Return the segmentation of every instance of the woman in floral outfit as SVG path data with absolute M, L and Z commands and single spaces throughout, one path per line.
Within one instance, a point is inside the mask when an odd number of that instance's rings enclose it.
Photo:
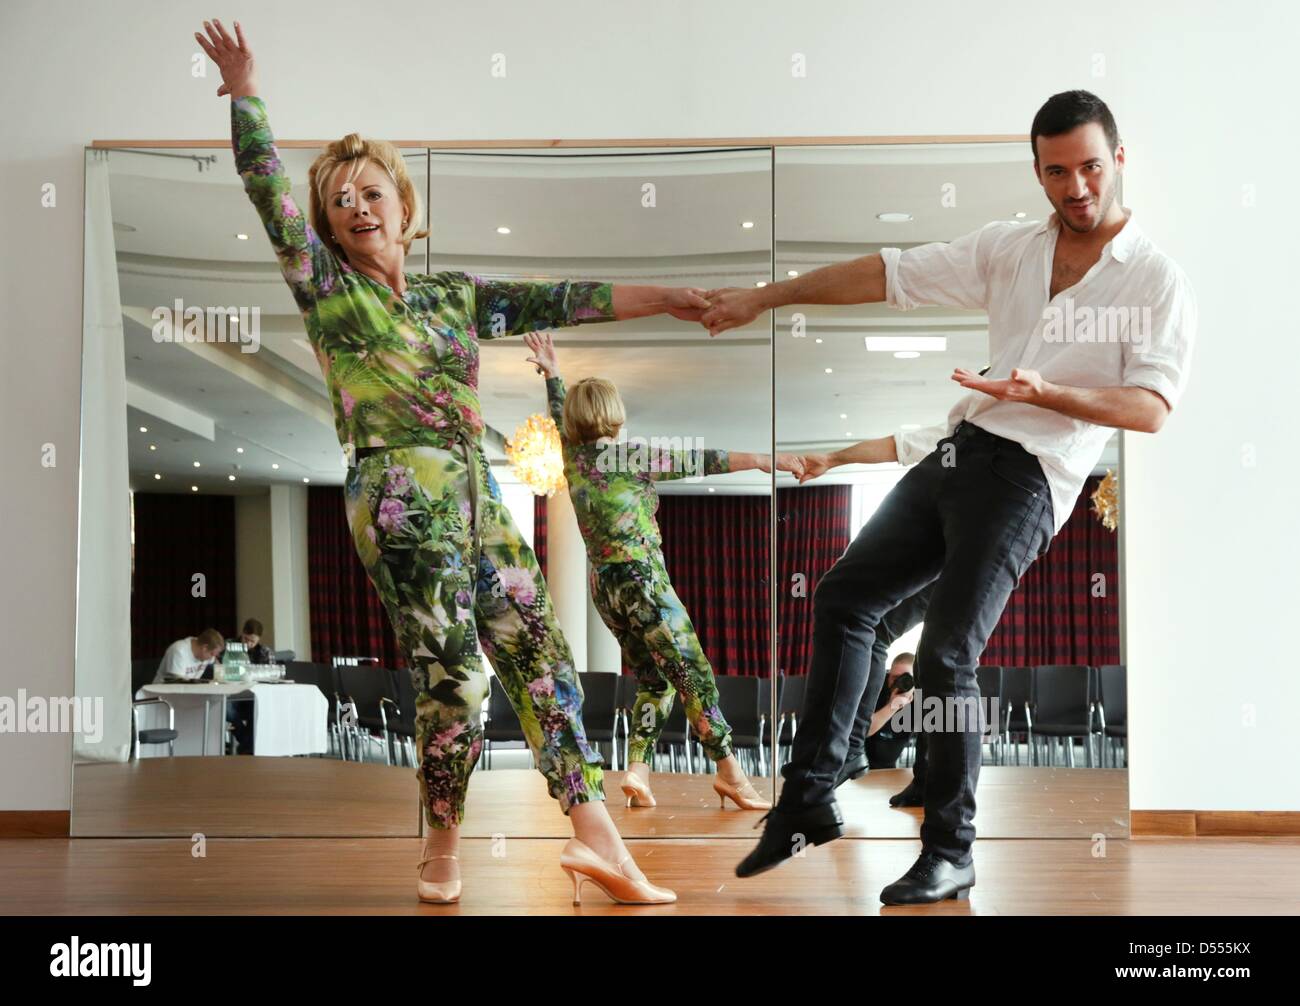
M 232 147 L 245 190 L 261 219 L 302 317 L 329 392 L 338 437 L 351 466 L 345 484 L 346 511 L 358 552 L 387 612 L 416 683 L 419 789 L 429 827 L 417 891 L 424 901 L 455 902 L 461 887 L 456 851 L 468 782 L 483 745 L 480 713 L 490 688 L 481 655 L 490 658 L 548 786 L 576 831 L 560 857 L 577 890 L 589 879 L 617 900 L 644 904 L 676 900 L 673 892 L 650 884 L 632 860 L 605 808 L 600 754 L 586 739 L 581 717 L 582 693 L 570 649 L 560 629 L 534 555 L 520 535 L 488 469 L 481 443 L 483 424 L 477 391 L 479 340 L 516 335 L 530 330 L 667 313 L 695 322 L 708 304 L 696 290 L 588 282 L 498 282 L 458 272 L 410 275 L 402 270 L 411 242 L 424 236 L 421 200 L 394 146 L 352 134 L 328 146 L 309 170 L 310 208 L 305 216 L 294 201 L 256 86 L 252 54 L 237 22 L 233 36 L 216 20 L 197 39 L 223 73 L 218 95 L 231 94 Z
M 730 728 L 718 706 L 717 686 L 688 614 L 669 580 L 661 549 L 661 536 L 654 515 L 659 505 L 655 482 L 695 475 L 702 476 L 753 469 L 771 472 L 770 455 L 713 449 L 674 451 L 615 441 L 627 415 L 615 385 L 600 378 L 583 378 L 567 396 L 549 332 L 533 332 L 523 337 L 533 355 L 527 359 L 545 375 L 550 413 L 560 430 L 566 481 L 591 565 L 589 584 L 595 607 L 620 644 L 624 661 L 639 678 L 628 751 L 629 768 L 621 786 L 630 806 L 655 806 L 649 781 L 655 748 L 676 696 L 680 692 L 688 721 L 718 773 L 713 785 L 723 807 L 728 797 L 743 809 L 767 809 L 771 806 L 753 789 L 732 752 Z M 777 455 L 778 468 L 799 472 L 799 459 L 794 455 Z

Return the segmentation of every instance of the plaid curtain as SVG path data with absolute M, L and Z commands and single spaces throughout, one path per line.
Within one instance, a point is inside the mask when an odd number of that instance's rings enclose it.
M 806 674 L 811 662 L 813 630 L 813 593 L 818 582 L 849 546 L 852 488 L 849 484 L 778 489 L 778 667 L 783 674 Z
M 1091 497 L 1101 478 L 1088 478 L 1070 516 L 1044 555 L 1031 566 L 1014 592 L 980 660 L 986 665 L 1027 666 L 1042 664 L 1081 664 L 1094 666 L 1120 663 L 1118 592 L 1118 532 L 1108 531 L 1091 511 Z
M 384 609 L 356 552 L 344 507 L 343 491 L 338 487 L 310 486 L 308 490 L 308 574 L 312 660 L 327 663 L 335 656 L 364 656 L 377 658 L 382 666 L 392 668 L 406 665 Z

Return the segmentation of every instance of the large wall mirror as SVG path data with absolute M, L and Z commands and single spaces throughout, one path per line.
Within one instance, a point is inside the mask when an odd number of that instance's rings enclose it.
M 103 736 L 77 738 L 71 825 L 75 836 L 413 836 L 423 828 L 416 774 L 418 668 L 409 667 L 355 550 L 342 490 L 349 473 L 316 356 L 227 146 L 88 149 L 77 693 L 105 698 Z M 814 588 L 904 471 L 896 465 L 846 467 L 804 484 L 754 468 L 652 479 L 670 622 L 699 648 L 687 662 L 713 678 L 706 699 L 663 687 L 665 656 L 621 646 L 591 591 L 594 567 L 574 505 L 547 455 L 548 389 L 521 337 L 480 340 L 478 389 L 494 491 L 540 567 L 582 685 L 587 738 L 604 760 L 607 803 L 623 837 L 750 837 L 758 815 L 719 797 L 708 735 L 725 725 L 737 763 L 766 800 L 778 794 L 810 653 Z M 406 273 L 465 272 L 492 282 L 582 280 L 697 287 L 753 287 L 883 248 L 951 240 L 997 218 L 1034 226 L 1048 213 L 1024 143 L 922 143 L 902 145 L 405 149 L 405 166 L 426 200 L 431 236 L 411 247 Z M 986 319 L 978 312 L 930 308 L 904 313 L 879 306 L 784 309 L 712 339 L 700 325 L 664 316 L 549 330 L 565 386 L 600 377 L 617 390 L 626 414 L 615 443 L 693 458 L 823 450 L 941 421 L 961 392 L 948 374 L 988 364 Z M 981 837 L 1127 835 L 1118 537 L 1092 514 L 1088 499 L 1108 470 L 1120 474 L 1117 435 L 1062 533 L 1022 581 L 982 661 L 981 684 L 1001 710 L 985 744 L 977 823 Z M 482 747 L 469 786 L 463 835 L 568 835 L 488 652 Z M 887 804 L 908 778 L 916 738 L 875 730 L 871 770 L 837 790 L 854 834 L 915 836 L 921 811 Z M 189 647 L 192 661 L 207 628 L 221 638 L 222 682 L 210 667 L 196 683 L 160 680 L 168 649 Z M 920 621 L 893 637 L 882 657 L 885 701 L 921 631 Z M 654 806 L 628 805 L 624 774 L 652 749 Z M 284 144 L 279 151 L 301 207 L 315 149 Z M 1061 730 L 1030 733 L 1025 708 L 1053 711 Z M 214 339 L 185 338 L 184 309 L 197 307 Z M 176 321 L 176 338 L 159 338 L 160 322 Z

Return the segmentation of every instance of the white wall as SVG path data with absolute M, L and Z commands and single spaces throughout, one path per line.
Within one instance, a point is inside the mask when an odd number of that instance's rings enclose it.
M 276 644 L 272 554 L 273 548 L 270 495 L 268 491 L 261 494 L 235 497 L 236 601 L 236 624 L 228 631 L 235 633 L 240 631 L 246 619 L 255 618 L 263 623 L 262 643 L 272 649 L 287 649 Z
M 1110 102 L 1128 142 L 1127 203 L 1193 279 L 1201 304 L 1200 347 L 1186 400 L 1159 436 L 1130 436 L 1126 467 L 1130 554 L 1126 575 L 1133 745 L 1131 787 L 1136 808 L 1300 809 L 1292 730 L 1281 720 L 1300 698 L 1291 633 L 1300 547 L 1293 532 L 1297 479 L 1291 464 L 1289 415 L 1299 351 L 1296 313 L 1290 303 L 1298 206 L 1290 178 L 1300 150 L 1290 105 L 1299 15 L 1290 3 L 1132 3 L 1104 0 L 1076 9 L 1019 0 L 986 7 L 955 0 L 931 3 L 571 2 L 560 4 L 376 0 L 367 6 L 281 3 L 229 11 L 245 16 L 273 123 L 280 137 L 332 138 L 353 130 L 395 138 L 582 137 L 1026 133 L 1037 106 L 1054 91 L 1087 86 Z M 190 2 L 88 3 L 48 0 L 6 0 L 0 46 L 3 105 L 5 224 L 0 250 L 5 359 L 0 395 L 6 442 L 4 631 L 9 658 L 0 665 L 0 693 L 71 694 L 79 382 L 82 146 L 92 139 L 228 137 L 228 99 L 215 99 L 217 79 L 191 80 L 192 35 L 212 6 Z M 69 738 L 25 735 L 0 736 L 0 764 L 26 767 L 0 775 L 0 810 L 69 807 Z M 1255 703 L 1256 726 L 1237 727 L 1237 703 Z M 58 444 L 58 468 L 40 467 L 40 444 Z M 793 51 L 807 56 L 808 77 L 793 80 L 789 68 Z M 57 208 L 41 208 L 40 186 L 58 185 Z M 490 76 L 492 54 L 506 54 L 507 77 Z M 1255 467 L 1240 465 L 1243 444 L 1255 445 Z M 1256 206 L 1242 207 L 1242 185 L 1255 185 Z

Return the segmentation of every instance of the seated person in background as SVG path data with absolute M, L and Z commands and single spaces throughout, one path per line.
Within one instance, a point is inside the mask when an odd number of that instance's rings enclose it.
M 180 681 L 198 681 L 211 668 L 224 648 L 224 639 L 215 629 L 206 628 L 197 636 L 184 637 L 169 645 L 160 664 L 153 683 L 164 683 Z
M 897 690 L 895 686 L 898 678 L 905 674 L 911 675 L 915 659 L 913 653 L 898 654 L 893 660 L 872 718 L 866 745 L 866 751 L 870 769 L 894 769 L 899 757 L 914 732 L 913 730 L 896 730 L 890 720 L 898 710 L 909 704 L 914 699 L 914 688 L 908 688 L 904 691 Z
M 238 754 L 253 754 L 253 724 L 254 706 L 253 701 L 245 699 L 234 699 L 227 702 L 226 720 L 233 728 Z M 244 623 L 239 639 L 246 649 L 249 664 L 266 665 L 274 662 L 274 654 L 260 642 L 264 626 L 256 618 L 249 618 Z
M 263 634 L 263 624 L 255 618 L 248 618 L 244 624 L 240 636 L 240 640 L 246 647 L 250 664 L 270 664 L 274 662 L 274 653 L 260 642 Z

